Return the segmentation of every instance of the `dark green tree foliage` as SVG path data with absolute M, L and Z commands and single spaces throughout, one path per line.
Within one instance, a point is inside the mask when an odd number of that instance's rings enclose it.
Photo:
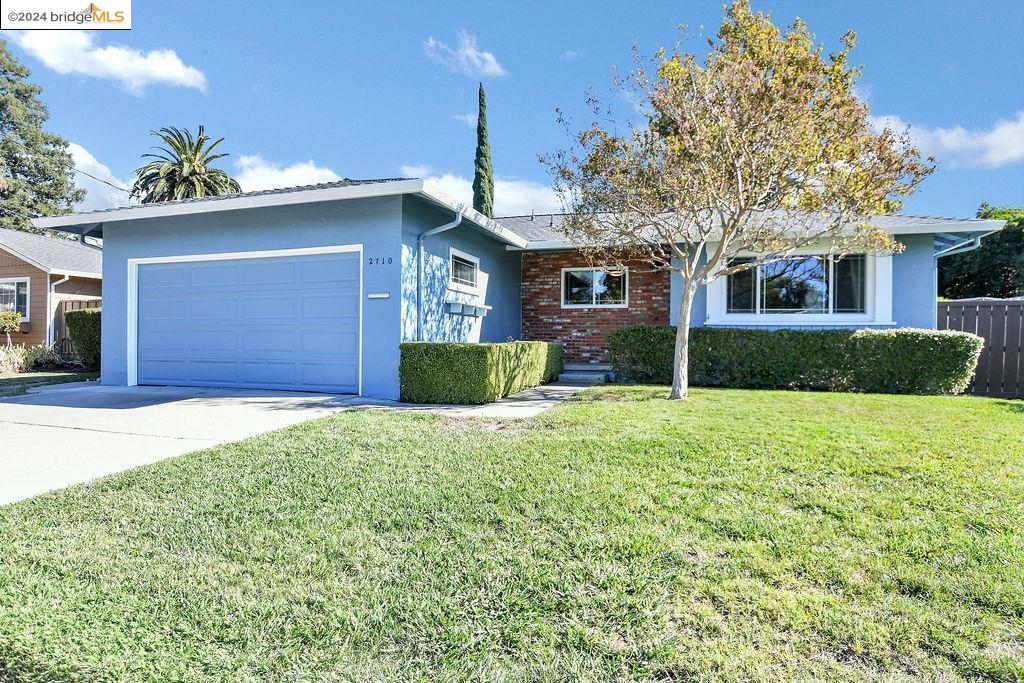
M 488 217 L 493 217 L 494 191 L 493 171 L 487 130 L 485 93 L 481 82 L 479 86 L 479 95 L 477 131 L 477 141 L 474 170 L 473 193 L 473 208 Z
M 140 198 L 140 203 L 149 203 L 219 195 L 241 192 L 240 185 L 226 172 L 211 165 L 228 154 L 213 152 L 225 138 L 213 140 L 206 133 L 201 124 L 195 136 L 190 130 L 167 127 L 150 132 L 164 143 L 165 147 L 156 147 L 157 153 L 144 154 L 143 158 L 154 159 L 136 170 L 137 178 L 132 190 L 132 195 Z
M 939 259 L 939 295 L 951 299 L 983 297 L 1010 298 L 1024 295 L 1024 208 L 992 207 L 985 203 L 978 209 L 978 218 L 1004 220 L 1008 222 L 1000 232 L 984 238 L 976 250 Z
M 42 129 L 49 116 L 47 108 L 39 98 L 42 88 L 27 81 L 31 72 L 14 58 L 5 41 L 0 40 L 0 227 L 32 231 L 30 219 L 34 217 L 60 215 L 72 212 L 73 204 L 84 198 L 84 191 L 73 185 L 73 163 L 66 140 Z

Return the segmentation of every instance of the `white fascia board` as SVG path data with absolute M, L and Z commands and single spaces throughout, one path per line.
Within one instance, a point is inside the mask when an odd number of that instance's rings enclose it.
M 94 273 L 81 271 L 77 271 L 55 268 L 50 271 L 51 274 L 73 277 L 77 277 L 93 279 L 102 279 L 102 273 Z
M 37 228 L 58 229 L 98 223 L 217 212 L 245 209 L 405 194 L 419 192 L 422 188 L 422 181 L 416 179 L 363 184 L 340 187 L 236 197 L 227 199 L 211 199 L 203 201 L 135 206 L 101 212 L 77 214 L 33 219 L 32 224 Z
M 955 233 L 971 233 L 984 232 L 986 236 L 1002 229 L 1007 221 L 974 219 L 960 223 L 949 223 L 945 222 L 925 223 L 888 228 L 883 228 L 888 232 L 895 235 L 908 234 Z M 508 250 L 539 251 L 544 250 L 577 249 L 581 247 L 559 239 L 530 241 L 525 247 L 507 247 Z
M 885 229 L 892 234 L 917 234 L 940 233 L 984 232 L 989 233 L 1001 230 L 1007 221 L 1000 220 L 975 219 L 959 223 L 926 223 L 896 227 Z

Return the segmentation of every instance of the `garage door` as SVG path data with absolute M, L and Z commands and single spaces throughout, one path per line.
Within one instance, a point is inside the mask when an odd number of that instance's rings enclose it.
M 140 264 L 137 273 L 137 380 L 139 384 L 248 388 L 359 393 L 360 309 L 360 259 L 357 251 L 295 256 Z

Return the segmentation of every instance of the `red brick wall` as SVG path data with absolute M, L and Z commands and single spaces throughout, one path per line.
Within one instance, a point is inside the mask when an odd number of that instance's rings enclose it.
M 561 268 L 587 267 L 586 259 L 576 251 L 524 252 L 522 260 L 522 326 L 524 339 L 559 342 L 563 344 L 566 363 L 604 363 L 608 361 L 606 334 L 629 324 L 667 325 L 669 320 L 670 290 L 670 275 L 668 271 L 644 272 L 639 266 L 630 269 L 628 280 L 628 308 L 578 308 L 562 309 L 561 304 Z

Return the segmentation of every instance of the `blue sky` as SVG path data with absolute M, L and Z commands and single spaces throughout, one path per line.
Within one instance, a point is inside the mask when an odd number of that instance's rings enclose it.
M 132 31 L 50 32 L 5 35 L 15 54 L 29 66 L 51 112 L 50 128 L 73 142 L 78 166 L 114 182 L 128 183 L 150 141 L 148 131 L 165 125 L 204 126 L 217 136 L 225 136 L 226 166 L 242 181 L 244 189 L 315 182 L 340 177 L 392 177 L 413 172 L 435 178 L 449 193 L 466 197 L 472 172 L 477 81 L 485 82 L 499 214 L 557 209 L 538 155 L 567 144 L 565 131 L 556 121 L 555 107 L 563 107 L 580 125 L 586 123 L 585 90 L 609 93 L 613 67 L 628 68 L 633 43 L 648 52 L 676 42 L 680 23 L 693 33 L 716 31 L 722 16 L 721 2 L 382 2 L 228 3 L 134 0 Z M 940 158 L 940 169 L 905 206 L 905 213 L 970 217 L 981 202 L 1024 206 L 1024 1 L 972 1 L 753 2 L 783 24 L 800 15 L 829 47 L 850 27 L 860 35 L 854 61 L 865 66 L 860 90 L 875 115 L 908 124 L 924 148 Z M 123 203 L 121 192 L 80 177 L 90 193 L 85 209 Z

